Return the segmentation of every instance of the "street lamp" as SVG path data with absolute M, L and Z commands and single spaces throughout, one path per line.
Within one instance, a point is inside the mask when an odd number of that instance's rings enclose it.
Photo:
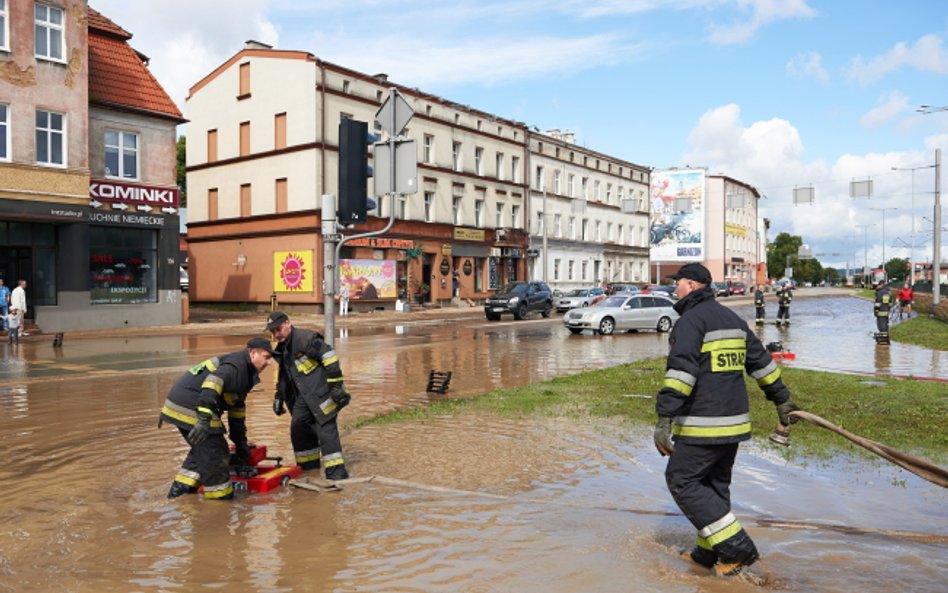
M 866 287 L 868 283 L 866 278 L 868 269 L 868 228 L 876 226 L 875 224 L 862 224 L 860 225 L 854 225 L 858 228 L 863 228 L 864 232 L 864 258 L 863 281 L 863 286 Z
M 885 212 L 888 210 L 898 210 L 898 207 L 886 207 L 882 208 L 870 208 L 870 210 L 878 211 L 882 211 L 882 263 L 883 279 L 887 282 L 887 272 L 885 267 L 886 263 L 885 252 Z
M 894 171 L 911 171 L 911 198 L 912 222 L 909 247 L 910 251 L 909 261 L 910 267 L 910 282 L 914 284 L 915 278 L 914 246 L 915 242 L 915 170 L 933 168 L 935 165 L 925 165 L 927 166 L 909 167 L 904 168 L 896 167 L 890 167 Z

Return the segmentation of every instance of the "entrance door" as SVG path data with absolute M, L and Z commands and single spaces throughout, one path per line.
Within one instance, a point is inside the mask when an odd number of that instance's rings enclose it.
M 34 309 L 29 286 L 32 280 L 32 248 L 2 247 L 0 251 L 0 278 L 4 279 L 4 283 L 11 291 L 16 287 L 19 280 L 27 280 L 26 294 L 27 298 L 27 318 L 34 318 Z

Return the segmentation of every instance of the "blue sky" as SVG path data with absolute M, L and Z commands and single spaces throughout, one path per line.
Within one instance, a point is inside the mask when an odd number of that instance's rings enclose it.
M 316 0 L 172 0 L 141 2 L 94 0 L 90 4 L 134 34 L 132 45 L 151 57 L 151 69 L 183 110 L 187 88 L 254 39 L 285 49 L 309 51 L 326 60 L 369 73 L 386 72 L 393 81 L 534 126 L 575 132 L 577 144 L 639 164 L 656 168 L 698 166 L 745 181 L 766 195 L 760 210 L 772 223 L 772 237 L 781 231 L 800 235 L 815 253 L 838 254 L 819 257 L 825 266 L 881 262 L 885 216 L 885 257 L 908 257 L 913 235 L 915 260 L 931 260 L 932 230 L 933 168 L 892 172 L 892 168 L 932 166 L 936 147 L 948 158 L 948 111 L 924 115 L 915 110 L 921 105 L 948 106 L 948 4 L 942 0 L 564 0 Z M 872 199 L 852 199 L 847 195 L 850 180 L 869 178 L 875 183 Z M 816 203 L 804 206 L 792 205 L 793 187 L 814 186 Z

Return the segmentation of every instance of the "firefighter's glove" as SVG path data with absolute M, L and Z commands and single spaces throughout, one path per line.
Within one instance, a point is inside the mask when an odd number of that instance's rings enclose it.
M 206 413 L 198 412 L 198 420 L 188 433 L 187 440 L 193 447 L 207 440 L 211 433 L 210 424 L 211 415 Z
M 237 466 L 246 466 L 250 465 L 250 447 L 247 441 L 234 442 L 235 448 L 234 455 L 235 461 Z
M 798 422 L 799 419 L 795 416 L 790 416 L 791 412 L 802 411 L 795 403 L 792 399 L 789 399 L 783 403 L 776 406 L 779 423 L 784 426 L 789 426 L 794 423 Z
M 274 397 L 272 408 L 275 415 L 280 416 L 287 412 L 286 411 L 283 398 L 278 397 Z
M 659 417 L 653 434 L 654 442 L 659 453 L 663 456 L 670 456 L 674 451 L 674 445 L 671 439 L 673 417 Z
M 350 394 L 346 390 L 343 384 L 339 383 L 332 387 L 330 391 L 330 397 L 340 408 L 345 407 L 350 402 L 351 398 Z

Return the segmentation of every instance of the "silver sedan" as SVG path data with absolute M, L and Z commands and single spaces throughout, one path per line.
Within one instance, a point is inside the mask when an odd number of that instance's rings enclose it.
M 563 318 L 564 325 L 574 334 L 578 334 L 585 330 L 604 335 L 610 335 L 616 331 L 653 330 L 660 332 L 669 332 L 679 316 L 673 308 L 674 302 L 663 295 L 647 294 L 615 294 L 590 307 L 569 311 Z

